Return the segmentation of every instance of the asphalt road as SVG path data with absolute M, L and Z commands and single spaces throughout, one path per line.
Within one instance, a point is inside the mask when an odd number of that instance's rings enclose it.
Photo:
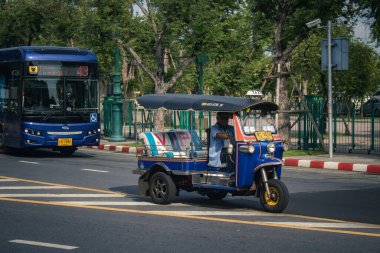
M 290 194 L 289 205 L 283 214 L 271 214 L 262 211 L 258 200 L 251 197 L 228 197 L 221 201 L 212 201 L 195 193 L 181 193 L 176 202 L 170 205 L 162 206 L 152 204 L 149 198 L 141 198 L 137 196 L 137 175 L 132 174 L 137 158 L 127 154 L 110 153 L 94 150 L 80 150 L 71 158 L 63 158 L 57 153 L 46 151 L 39 151 L 8 156 L 0 154 L 0 252 L 140 252 L 323 252 L 380 252 L 380 176 L 338 171 L 323 171 L 312 169 L 286 168 L 283 172 L 283 180 L 288 187 Z

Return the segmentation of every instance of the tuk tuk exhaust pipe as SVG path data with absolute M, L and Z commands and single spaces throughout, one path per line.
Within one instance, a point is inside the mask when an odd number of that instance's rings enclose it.
M 264 168 L 261 168 L 261 174 L 262 178 L 265 188 L 265 189 L 267 193 L 269 198 L 271 198 L 271 196 L 268 183 L 268 179 Z

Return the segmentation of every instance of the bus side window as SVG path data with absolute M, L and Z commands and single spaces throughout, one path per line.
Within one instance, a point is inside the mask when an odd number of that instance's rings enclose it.
M 20 89 L 19 90 L 20 84 L 19 74 L 20 72 L 16 69 L 11 71 L 12 74 L 10 79 L 8 80 L 9 88 L 9 102 L 8 111 L 13 113 L 18 114 L 19 111 Z
M 8 89 L 6 89 L 5 80 L 5 79 L 4 75 L 0 74 L 0 112 L 4 112 L 6 108 L 7 99 L 8 95 Z

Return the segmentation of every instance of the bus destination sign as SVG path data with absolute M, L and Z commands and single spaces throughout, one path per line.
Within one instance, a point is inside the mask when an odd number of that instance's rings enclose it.
M 72 64 L 65 66 L 58 64 L 32 64 L 34 65 L 29 65 L 27 69 L 28 73 L 28 75 L 37 76 L 56 76 L 83 77 L 89 77 L 90 75 L 90 69 L 89 65 L 83 64 Z

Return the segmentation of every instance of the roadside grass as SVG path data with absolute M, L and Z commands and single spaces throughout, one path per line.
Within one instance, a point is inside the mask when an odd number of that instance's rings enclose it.
M 327 153 L 321 150 L 289 150 L 285 152 L 284 151 L 283 157 L 301 156 L 314 155 L 326 154 Z

